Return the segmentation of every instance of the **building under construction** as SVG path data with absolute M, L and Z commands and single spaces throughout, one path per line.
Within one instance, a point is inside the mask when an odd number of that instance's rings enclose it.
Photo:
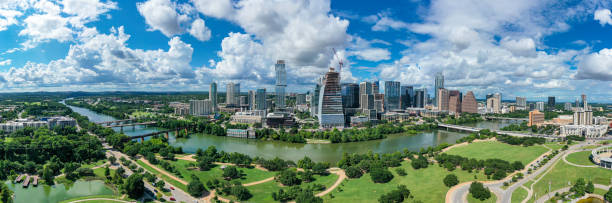
M 322 128 L 343 128 L 345 123 L 342 103 L 342 99 L 340 81 L 340 76 L 339 72 L 335 72 L 333 68 L 330 68 L 328 72 L 324 76 L 320 90 L 319 97 L 318 108 L 318 112 L 319 123 Z

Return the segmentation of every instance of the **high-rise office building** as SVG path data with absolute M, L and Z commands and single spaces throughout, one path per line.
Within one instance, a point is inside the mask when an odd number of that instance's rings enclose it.
M 556 100 L 554 96 L 550 96 L 549 95 L 548 100 L 547 106 L 550 108 L 554 108 L 556 104 L 556 103 L 555 99 Z
M 343 103 L 344 108 L 360 108 L 359 103 L 360 99 L 359 90 L 360 90 L 359 85 L 358 85 L 354 83 L 349 83 L 347 84 L 342 84 L 341 87 Z
M 567 111 L 571 111 L 572 109 L 572 104 L 570 102 L 566 102 L 565 104 L 564 102 L 564 110 Z
M 239 96 L 239 104 L 240 108 L 245 109 L 247 109 L 249 106 L 248 100 L 248 96 Z
M 400 90 L 400 82 L 394 81 L 385 81 L 384 100 L 384 108 L 388 111 L 394 110 L 401 109 Z
M 540 101 L 541 102 L 536 102 L 536 109 L 540 111 L 544 111 L 545 107 L 545 106 L 544 102 Z
M 385 108 L 384 104 L 385 102 L 385 98 L 384 94 L 376 93 L 378 94 L 374 94 L 374 107 L 376 111 L 380 113 L 385 111 L 386 106 Z
M 420 89 L 415 90 L 414 103 L 414 107 L 419 108 L 424 108 L 427 103 L 426 90 L 427 89 L 422 88 Z
M 210 99 L 212 103 L 214 113 L 215 111 L 216 113 L 218 109 L 217 96 L 217 83 L 213 82 L 210 84 L 209 93 L 209 99 Z
M 449 92 L 447 89 L 441 88 L 442 89 L 438 89 L 437 96 L 437 98 L 436 96 L 438 106 L 437 106 L 439 111 L 448 111 L 449 109 Z
M 375 109 L 374 99 L 374 95 L 370 94 L 363 94 L 361 95 L 360 96 L 360 100 L 362 103 L 361 102 L 360 107 L 364 113 L 367 110 L 371 110 Z
M 369 105 L 363 105 L 365 104 L 363 103 L 368 101 L 363 101 L 364 97 L 366 99 L 369 97 L 366 95 L 373 95 L 372 92 L 372 84 L 369 82 L 361 82 L 359 85 L 359 96 L 360 94 L 359 101 L 360 107 L 363 109 L 367 109 L 367 106 Z M 367 96 L 362 96 L 365 95 Z
M 261 89 L 257 89 L 255 95 L 255 101 L 254 108 L 257 110 L 265 110 L 267 109 L 266 100 L 266 89 L 264 88 L 259 88 Z
M 581 95 L 582 101 L 582 107 L 584 110 L 588 110 L 588 107 L 587 96 L 584 94 Z
M 580 103 L 578 98 L 576 98 L 575 102 L 575 106 L 576 108 L 580 108 Z
M 341 88 L 339 82 L 339 73 L 335 72 L 333 68 L 329 68 L 331 69 L 325 74 L 323 82 L 321 88 L 319 99 L 319 112 L 319 123 L 321 127 L 326 128 L 343 128 L 345 123 L 342 102 Z
M 448 110 L 451 114 L 452 113 L 458 114 L 462 112 L 461 103 L 462 105 L 462 94 L 457 90 L 452 90 L 448 91 L 449 98 L 448 105 L 449 105 Z
M 524 97 L 516 97 L 516 105 L 519 107 L 523 107 L 524 109 L 527 105 L 526 104 L 526 98 Z
M 297 94 L 296 97 L 296 105 L 306 105 L 306 94 Z
M 240 85 L 240 83 L 235 83 L 231 82 L 226 84 L 226 105 L 234 107 L 239 106 Z
M 190 115 L 197 116 L 199 116 L 208 115 L 212 113 L 212 103 L 210 99 L 206 99 L 208 100 L 191 100 L 189 101 L 190 109 Z
M 478 104 L 472 91 L 468 91 L 463 97 L 463 99 L 461 103 L 461 111 L 467 113 L 478 113 Z
M 413 107 L 414 93 L 413 87 L 411 86 L 400 86 L 400 98 L 401 108 L 404 109 L 411 107 Z
M 248 93 L 248 99 L 249 109 L 251 110 L 255 110 L 255 104 L 256 96 L 255 91 L 251 90 L 249 90 Z
M 438 97 L 439 91 L 437 90 L 444 88 L 444 76 L 442 72 L 437 72 L 435 76 L 435 88 L 434 86 L 435 98 L 434 103 L 437 107 L 438 103 Z
M 494 94 L 488 94 L 486 97 L 486 109 L 488 113 L 501 113 L 501 93 L 496 93 Z
M 275 63 L 276 81 L 275 91 L 276 95 L 276 108 L 285 108 L 285 89 L 287 85 L 286 80 L 286 76 L 285 61 L 283 60 L 278 60 L 276 64 Z
M 311 100 L 311 116 L 315 117 L 316 116 L 317 118 L 319 114 L 318 113 L 319 108 L 318 106 L 319 104 L 321 83 L 321 79 L 320 79 L 316 81 L 315 87 L 312 93 Z
M 373 82 L 372 83 L 372 94 L 376 94 L 380 93 L 379 90 L 380 90 L 380 86 L 379 81 L 375 81 Z

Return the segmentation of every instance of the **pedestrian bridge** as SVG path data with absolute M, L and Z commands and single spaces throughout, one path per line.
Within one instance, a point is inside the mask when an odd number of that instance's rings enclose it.
M 502 134 L 511 136 L 520 137 L 538 137 L 552 139 L 557 137 L 551 135 L 539 134 L 535 134 L 531 133 L 527 134 L 523 133 L 509 131 L 493 130 L 489 129 L 490 131 L 495 132 L 498 134 Z M 467 126 L 455 125 L 450 124 L 438 123 L 438 127 L 457 130 L 461 131 L 472 132 L 480 132 L 478 131 L 485 129 L 483 128 L 471 127 Z

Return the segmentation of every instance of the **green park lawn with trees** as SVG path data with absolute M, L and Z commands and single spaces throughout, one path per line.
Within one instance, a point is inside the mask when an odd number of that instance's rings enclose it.
M 519 203 L 527 197 L 528 193 L 528 191 L 521 187 L 518 187 L 512 194 L 512 200 L 511 198 L 512 203 Z
M 568 187 L 568 182 L 574 184 L 578 178 L 584 178 L 587 182 L 592 180 L 594 184 L 610 185 L 612 176 L 612 170 L 605 169 L 597 167 L 592 167 L 588 168 L 584 167 L 578 167 L 572 166 L 559 159 L 548 173 L 538 182 L 533 186 L 534 192 L 539 195 L 546 194 L 549 186 L 549 181 L 552 192 L 553 191 L 564 187 Z M 527 184 L 524 186 L 529 187 Z
M 430 165 L 427 168 L 415 169 L 410 165 L 410 161 L 403 161 L 401 166 L 389 168 L 394 177 L 390 182 L 382 184 L 380 183 L 374 183 L 371 179 L 370 174 L 365 174 L 359 178 L 345 180 L 342 185 L 337 188 L 329 195 L 324 196 L 324 200 L 338 202 L 351 202 L 355 203 L 362 202 L 371 202 L 377 199 L 382 195 L 396 189 L 398 185 L 406 185 L 410 191 L 415 201 L 419 200 L 423 202 L 444 202 L 446 194 L 450 188 L 444 184 L 443 179 L 449 174 L 454 174 L 458 177 L 459 183 L 464 182 L 477 180 L 481 181 L 488 180 L 481 170 L 470 173 L 461 169 L 457 169 L 451 172 L 441 167 L 436 164 Z M 406 176 L 400 176 L 395 169 L 400 168 L 406 172 Z
M 275 181 L 271 181 L 263 183 L 246 187 L 250 191 L 253 196 L 247 201 L 252 202 L 275 202 L 272 196 L 272 193 L 278 192 L 280 189 L 289 190 L 289 187 L 285 186 L 282 186 L 279 182 Z M 313 175 L 314 181 L 306 183 L 306 182 L 301 183 L 300 186 L 302 188 L 311 186 L 317 184 L 325 186 L 325 188 L 331 187 L 335 181 L 339 178 L 337 174 L 330 174 L 326 175 Z M 236 200 L 236 197 L 229 196 L 228 199 Z M 315 191 L 315 194 L 320 192 L 322 191 Z
M 178 160 L 168 161 L 171 165 L 175 167 L 177 171 L 181 174 L 183 180 L 188 182 L 192 181 L 192 175 L 196 175 L 202 182 L 207 182 L 208 180 L 219 179 L 222 177 L 223 172 L 221 165 L 214 165 L 214 167 L 207 171 L 202 171 L 198 169 L 195 162 L 184 160 L 176 159 Z M 275 172 L 269 172 L 254 168 L 243 168 L 241 167 L 237 169 L 243 172 L 243 176 L 238 180 L 244 184 L 251 182 L 259 181 L 274 176 Z M 158 164 L 157 167 L 161 169 L 163 167 Z
M 590 159 L 591 151 L 580 151 L 582 152 L 577 152 L 567 155 L 566 159 L 568 162 L 580 165 L 584 165 L 588 166 L 591 165 L 595 165 Z
M 486 141 L 484 142 L 474 142 L 464 146 L 459 146 L 451 149 L 446 152 L 447 154 L 464 156 L 465 157 L 479 159 L 483 160 L 486 159 L 498 159 L 505 160 L 509 162 L 519 161 L 525 165 L 531 162 L 544 153 L 549 150 L 544 147 L 536 145 L 525 147 L 518 145 L 512 145 L 499 142 L 495 141 Z

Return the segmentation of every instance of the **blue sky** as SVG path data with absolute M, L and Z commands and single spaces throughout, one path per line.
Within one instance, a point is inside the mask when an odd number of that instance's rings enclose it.
M 560 101 L 572 101 L 584 92 L 594 101 L 612 102 L 609 90 L 612 86 L 612 37 L 611 1 L 561 1 L 545 0 L 481 1 L 467 0 L 403 1 L 255 0 L 150 0 L 130 1 L 94 0 L 28 1 L 6 0 L 0 6 L 0 86 L 3 92 L 36 91 L 64 91 L 73 90 L 96 91 L 118 90 L 123 91 L 193 91 L 206 90 L 210 82 L 217 81 L 222 92 L 226 82 L 241 82 L 243 90 L 265 87 L 271 88 L 274 82 L 273 67 L 277 59 L 287 60 L 289 91 L 305 92 L 312 88 L 315 80 L 331 66 L 337 67 L 338 58 L 334 57 L 331 49 L 335 48 L 345 65 L 341 74 L 344 82 L 359 82 L 368 80 L 399 81 L 403 84 L 432 89 L 435 72 L 444 72 L 447 88 L 474 92 L 478 99 L 489 93 L 501 92 L 505 100 L 524 95 L 530 100 L 543 100 L 553 94 Z

